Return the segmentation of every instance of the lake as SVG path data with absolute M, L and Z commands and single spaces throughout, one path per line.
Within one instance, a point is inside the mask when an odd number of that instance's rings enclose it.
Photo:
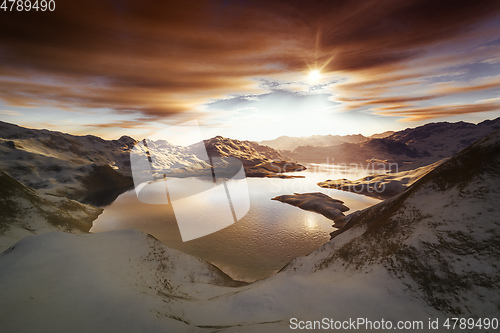
M 315 183 L 329 179 L 347 178 L 353 181 L 369 174 L 368 170 L 350 168 L 342 166 L 313 164 L 308 166 L 308 170 L 297 173 L 289 173 L 289 175 L 302 175 L 306 178 L 285 179 L 275 178 L 247 178 L 250 203 L 250 210 L 244 217 L 235 223 L 219 231 L 203 237 L 183 242 L 177 225 L 172 206 L 165 204 L 147 204 L 138 200 L 134 189 L 122 194 L 95 220 L 91 232 L 100 232 L 132 228 L 151 234 L 168 246 L 203 259 L 217 266 L 234 279 L 250 282 L 266 277 L 276 272 L 289 262 L 292 258 L 306 255 L 330 240 L 330 232 L 335 230 L 332 226 L 333 222 L 319 214 L 301 209 L 278 201 L 270 200 L 277 195 L 313 192 L 321 192 L 343 201 L 350 210 L 346 214 L 363 209 L 380 202 L 380 200 L 353 193 L 321 188 Z M 184 178 L 177 181 L 191 185 L 205 180 Z M 199 203 L 193 200 L 192 205 L 194 214 Z

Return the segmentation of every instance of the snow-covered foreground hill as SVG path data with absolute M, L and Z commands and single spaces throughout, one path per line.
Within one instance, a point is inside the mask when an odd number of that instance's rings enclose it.
M 3 332 L 195 332 L 200 331 L 249 332 L 290 332 L 290 320 L 345 320 L 363 318 L 373 321 L 391 321 L 394 328 L 398 321 L 421 321 L 425 332 L 430 318 L 440 318 L 440 327 L 432 332 L 451 332 L 442 326 L 445 317 L 497 318 L 500 307 L 500 272 L 497 261 L 500 255 L 500 212 L 498 205 L 500 197 L 500 130 L 497 130 L 428 173 L 399 195 L 351 217 L 346 226 L 337 233 L 331 241 L 306 257 L 296 258 L 280 272 L 266 279 L 247 285 L 235 282 L 212 266 L 190 256 L 168 248 L 152 238 L 138 232 L 124 231 L 85 235 L 54 233 L 26 238 L 0 255 L 0 320 Z
M 380 268 L 371 269 L 370 274 L 330 269 L 313 272 L 303 267 L 298 271 L 288 270 L 268 279 L 246 286 L 232 280 L 213 266 L 193 257 L 167 247 L 151 237 L 135 231 L 118 231 L 106 233 L 83 235 L 52 233 L 25 238 L 0 256 L 0 289 L 2 296 L 0 314 L 3 332 L 189 332 L 222 330 L 232 332 L 271 332 L 288 330 L 288 320 L 293 317 L 304 319 L 320 319 L 325 316 L 341 319 L 350 316 L 382 316 L 386 319 L 416 319 L 415 314 L 426 317 L 428 312 L 437 313 L 420 301 L 403 299 L 404 286 Z M 381 302 L 387 305 L 382 309 L 377 305 Z
M 80 235 L 57 232 L 28 237 L 13 246 L 0 256 L 0 290 L 2 295 L 0 313 L 2 332 L 179 332 L 190 331 L 190 326 L 185 322 L 184 305 L 193 302 L 193 297 L 207 299 L 233 290 L 232 286 L 240 285 L 212 265 L 176 250 L 170 249 L 152 237 L 137 231 L 126 230 L 107 233 Z

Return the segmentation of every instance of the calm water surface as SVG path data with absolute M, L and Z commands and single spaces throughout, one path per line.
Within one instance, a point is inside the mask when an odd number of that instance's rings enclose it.
M 213 234 L 186 242 L 182 242 L 171 205 L 153 205 L 140 202 L 133 190 L 120 195 L 94 222 L 91 232 L 101 232 L 113 230 L 133 228 L 151 234 L 168 246 L 196 256 L 214 264 L 235 279 L 246 281 L 253 281 L 266 277 L 279 270 L 294 257 L 307 255 L 328 241 L 333 230 L 332 221 L 318 214 L 270 199 L 276 196 L 286 194 L 314 192 L 321 192 L 343 201 L 350 210 L 347 214 L 367 207 L 379 202 L 380 200 L 352 193 L 320 188 L 316 183 L 328 179 L 346 178 L 353 180 L 368 175 L 367 170 L 348 169 L 331 165 L 310 165 L 308 170 L 300 173 L 290 173 L 290 175 L 302 175 L 306 178 L 289 179 L 247 178 L 250 201 L 250 210 L 242 219 L 230 226 Z M 185 179 L 186 182 L 205 182 L 202 180 Z M 198 203 L 192 202 L 194 212 Z

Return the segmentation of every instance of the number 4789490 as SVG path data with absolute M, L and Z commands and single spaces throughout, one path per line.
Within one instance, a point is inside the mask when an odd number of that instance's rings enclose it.
M 22 12 L 37 11 L 55 11 L 56 3 L 55 5 L 55 0 L 3 0 L 3 1 L 0 7 L 0 10 L 13 12 L 14 11 Z

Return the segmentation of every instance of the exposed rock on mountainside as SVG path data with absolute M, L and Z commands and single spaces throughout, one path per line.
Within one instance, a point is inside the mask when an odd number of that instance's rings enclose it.
M 345 206 L 343 201 L 332 198 L 320 192 L 315 193 L 305 193 L 301 194 L 297 193 L 293 195 L 283 195 L 272 198 L 271 200 L 280 201 L 298 207 L 302 209 L 316 212 L 338 223 L 342 224 L 343 219 L 346 215 L 342 214 L 350 209 Z
M 72 232 L 88 232 L 92 226 L 92 223 L 103 210 L 68 199 L 51 195 L 43 195 L 34 190 L 23 185 L 0 170 L 0 252 L 24 237 L 30 235 L 49 231 L 60 230 Z
M 298 163 L 285 160 L 280 153 L 270 147 L 261 145 L 250 141 L 241 141 L 217 136 L 211 139 L 207 140 L 202 143 L 195 144 L 189 147 L 191 152 L 201 158 L 203 158 L 205 148 L 209 157 L 220 157 L 223 159 L 229 157 L 237 158 L 241 160 L 247 177 L 273 177 L 292 178 L 296 176 L 287 176 L 281 174 L 287 172 L 302 171 L 307 168 L 303 165 Z
M 132 187 L 130 176 L 126 176 L 118 172 L 109 165 L 99 165 L 91 164 L 78 169 L 84 171 L 84 175 L 75 177 L 82 185 L 82 191 L 76 191 L 72 196 L 75 200 L 99 206 L 107 203 L 111 203 L 120 194 Z
M 476 125 L 471 123 L 460 122 L 454 123 L 444 122 L 427 124 L 419 127 L 403 130 L 381 139 L 373 139 L 360 143 L 345 143 L 338 145 L 323 147 L 300 146 L 290 152 L 286 152 L 290 157 L 301 162 L 324 163 L 360 163 L 364 164 L 369 163 L 385 164 L 392 169 L 390 163 L 397 164 L 400 171 L 418 168 L 452 156 L 472 143 L 487 134 L 500 127 L 500 117 L 493 120 L 486 120 Z
M 328 180 L 318 183 L 318 186 L 325 188 L 330 188 L 362 194 L 381 199 L 387 199 L 404 191 L 409 186 L 439 165 L 445 161 L 443 160 L 427 166 L 421 167 L 414 170 L 391 173 L 371 175 L 354 181 L 346 179 Z

